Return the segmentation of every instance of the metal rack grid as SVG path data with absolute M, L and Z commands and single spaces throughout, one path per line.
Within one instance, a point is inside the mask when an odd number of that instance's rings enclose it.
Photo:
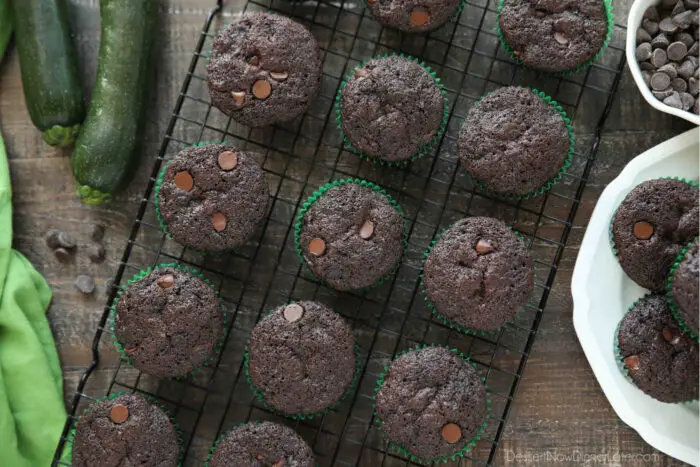
M 118 285 L 144 268 L 167 261 L 196 266 L 218 285 L 230 316 L 226 343 L 215 365 L 185 380 L 159 380 L 121 363 L 113 372 L 107 392 L 141 392 L 158 398 L 172 413 L 183 432 L 186 465 L 201 465 L 216 437 L 234 424 L 256 419 L 276 420 L 294 427 L 311 445 L 321 466 L 390 466 L 414 465 L 388 450 L 373 419 L 373 391 L 378 376 L 394 354 L 413 345 L 425 343 L 449 344 L 471 355 L 492 391 L 492 417 L 487 432 L 461 465 L 488 465 L 492 464 L 557 271 L 588 176 L 597 153 L 601 130 L 609 111 L 624 65 L 624 27 L 616 24 L 609 48 L 593 67 L 563 79 L 518 68 L 500 46 L 495 30 L 497 0 L 468 0 L 458 19 L 429 34 L 407 35 L 379 26 L 356 0 L 290 2 L 286 0 L 248 0 L 245 11 L 273 11 L 291 16 L 309 27 L 323 48 L 324 72 L 320 94 L 307 114 L 289 123 L 263 129 L 251 129 L 233 122 L 211 105 L 207 91 L 205 61 L 217 28 L 231 19 L 219 0 L 204 24 L 132 229 L 93 343 L 93 361 L 79 385 L 52 465 L 69 465 L 65 457 L 68 432 L 84 406 L 107 394 L 90 389 L 89 377 L 98 366 L 100 351 L 113 344 L 104 326 Z M 281 419 L 257 404 L 242 372 L 243 349 L 251 329 L 264 311 L 292 299 L 316 299 L 327 303 L 352 323 L 361 349 L 362 375 L 353 393 L 338 409 L 306 422 Z M 499 217 L 524 235 L 535 262 L 535 289 L 529 304 L 514 324 L 487 336 L 467 336 L 434 321 L 419 292 L 419 276 L 423 254 L 436 233 L 456 220 L 471 215 Z M 502 201 L 480 192 L 459 165 L 455 150 L 458 127 L 474 101 L 489 90 L 511 84 L 536 87 L 557 99 L 573 119 L 578 138 L 573 163 L 563 180 L 545 195 L 521 202 Z M 268 177 L 272 199 L 270 212 L 255 239 L 239 250 L 220 256 L 205 256 L 182 247 L 162 234 L 155 216 L 152 190 L 162 162 L 190 144 L 224 139 L 256 152 Z M 334 97 L 342 77 L 359 61 L 390 51 L 400 51 L 419 57 L 435 70 L 445 86 L 451 109 L 447 133 L 434 153 L 403 169 L 374 166 L 343 149 L 333 110 Z M 339 293 L 320 284 L 299 262 L 293 243 L 293 223 L 302 203 L 320 184 L 346 177 L 362 177 L 384 186 L 405 210 L 410 233 L 405 259 L 394 277 L 376 289 L 361 293 Z

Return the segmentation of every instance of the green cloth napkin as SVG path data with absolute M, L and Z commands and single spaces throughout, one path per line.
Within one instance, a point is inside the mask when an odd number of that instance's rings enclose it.
M 37 467 L 50 465 L 66 416 L 63 400 L 61 368 L 50 329 L 45 314 L 51 301 L 52 293 L 44 279 L 22 254 L 12 249 L 12 214 L 10 176 L 5 147 L 0 133 L 0 465 L 15 467 Z M 6 27 L 0 27 L 0 60 L 3 54 L 9 35 Z M 8 13 L 5 0 L 0 0 L 0 16 Z

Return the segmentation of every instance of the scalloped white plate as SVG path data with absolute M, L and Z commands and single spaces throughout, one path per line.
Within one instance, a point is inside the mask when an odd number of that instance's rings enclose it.
M 697 466 L 700 462 L 699 430 L 700 416 L 698 403 L 686 404 L 664 404 L 646 395 L 625 378 L 618 367 L 614 355 L 614 333 L 619 322 L 630 305 L 648 291 L 627 278 L 610 249 L 608 230 L 612 215 L 629 191 L 642 181 L 665 176 L 677 176 L 689 179 L 697 179 L 700 172 L 699 155 L 700 128 L 695 128 L 647 151 L 630 162 L 616 179 L 607 186 L 596 205 L 579 252 L 571 284 L 574 306 L 573 318 L 574 326 L 582 347 L 597 379 L 610 403 L 620 418 L 639 433 L 645 441 L 655 448 L 683 461 Z

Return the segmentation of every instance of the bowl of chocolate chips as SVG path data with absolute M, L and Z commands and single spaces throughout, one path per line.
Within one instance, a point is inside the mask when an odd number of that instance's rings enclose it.
M 628 62 L 635 81 L 645 99 L 656 109 L 685 119 L 700 126 L 699 92 L 700 82 L 700 47 L 699 40 L 700 0 L 636 0 L 632 6 L 629 14 L 626 50 Z

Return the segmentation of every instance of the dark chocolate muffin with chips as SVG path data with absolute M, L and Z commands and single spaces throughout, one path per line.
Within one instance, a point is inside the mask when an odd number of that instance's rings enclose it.
M 608 17 L 605 0 L 501 0 L 502 8 L 499 19 L 499 25 L 505 42 L 512 54 L 528 67 L 541 71 L 554 72 L 562 72 L 574 70 L 592 60 L 604 45 L 608 32 Z
M 77 424 L 72 446 L 72 455 L 71 466 L 76 467 L 106 467 L 129 466 L 174 467 L 179 464 L 180 450 L 178 434 L 167 414 L 157 406 L 148 402 L 143 396 L 131 394 L 110 397 L 92 404 L 81 416 Z
M 662 402 L 675 403 L 696 400 L 699 394 L 699 370 L 698 345 L 689 335 L 682 332 L 671 313 L 666 298 L 654 295 L 641 298 L 625 316 L 620 324 L 617 336 L 619 355 L 632 381 L 645 393 Z
M 426 258 L 423 273 L 423 282 L 426 294 L 435 311 L 448 321 L 468 330 L 496 330 L 513 319 L 529 300 L 533 287 L 532 259 L 523 242 L 501 220 L 485 217 L 472 217 L 457 222 L 441 234 Z
M 172 266 L 161 266 L 143 277 L 130 283 L 118 299 L 114 313 L 114 333 L 120 347 L 133 366 L 142 371 L 160 377 L 176 377 L 183 376 L 203 366 L 214 354 L 224 331 L 224 316 L 218 296 L 213 288 L 199 277 Z
M 269 201 L 269 190 L 264 173 L 256 161 L 254 155 L 233 146 L 221 144 L 208 144 L 188 148 L 180 152 L 166 167 L 159 177 L 156 198 L 157 211 L 163 227 L 178 243 L 197 250 L 215 252 L 230 250 L 242 245 L 252 236 L 267 213 Z
M 619 207 L 612 221 L 612 239 L 619 263 L 626 274 L 639 285 L 658 293 L 663 293 L 670 270 L 679 253 L 692 239 L 698 235 L 700 215 L 700 204 L 698 198 L 698 187 L 684 181 L 670 178 L 644 181 L 630 191 Z
M 463 0 L 365 0 L 365 4 L 377 21 L 385 26 L 411 33 L 431 31 L 441 26 L 455 16 L 455 15 Z
M 337 403 L 350 387 L 353 380 L 356 367 L 356 358 L 353 335 L 350 328 L 342 317 L 321 302 L 301 301 L 279 307 L 257 324 L 251 334 L 247 359 L 250 381 L 259 397 L 268 405 L 280 413 L 291 416 L 312 415 L 325 410 Z
M 380 385 L 376 397 L 376 412 L 381 422 L 381 428 L 391 443 L 397 444 L 410 455 L 417 456 L 425 463 L 445 459 L 458 452 L 463 453 L 484 424 L 487 413 L 487 393 L 481 378 L 471 364 L 459 355 L 443 347 L 427 347 L 419 350 L 412 350 L 396 358 L 391 364 L 384 380 Z
M 231 467 L 235 466 L 246 467 L 312 467 L 316 465 L 312 451 L 308 444 L 292 429 L 279 423 L 267 422 L 249 423 L 234 428 L 215 445 L 207 465 L 209 467 Z
M 214 41 L 208 68 L 208 85 L 213 104 L 223 112 L 242 124 L 257 127 L 292 120 L 307 110 L 320 87 L 322 72 L 321 54 L 317 42 L 306 27 L 286 17 L 274 14 L 257 12 L 241 14 L 219 33 Z
M 570 156 L 572 140 L 568 125 L 559 109 L 531 89 L 512 86 L 501 88 L 485 96 L 472 107 L 459 132 L 458 153 L 462 164 L 469 174 L 487 189 L 502 195 L 520 197 L 531 195 L 548 189 L 562 171 Z

